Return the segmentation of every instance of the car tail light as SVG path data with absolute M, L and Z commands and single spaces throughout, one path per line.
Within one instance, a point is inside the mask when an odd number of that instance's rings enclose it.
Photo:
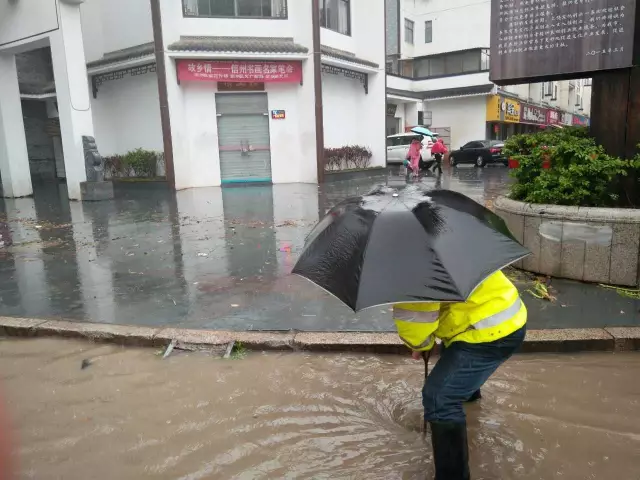
M 501 148 L 497 148 L 494 147 L 490 148 L 490 153 L 492 154 L 496 154 L 501 152 Z

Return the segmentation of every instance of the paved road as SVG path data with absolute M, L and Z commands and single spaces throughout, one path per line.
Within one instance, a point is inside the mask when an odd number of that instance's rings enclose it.
M 299 184 L 253 187 L 192 189 L 175 193 L 143 187 L 120 191 L 114 201 L 94 203 L 67 202 L 64 186 L 38 186 L 33 199 L 0 199 L 0 233 L 5 246 L 0 249 L 0 315 L 77 319 L 96 322 L 150 325 L 178 325 L 189 328 L 283 330 L 388 330 L 392 327 L 388 308 L 374 308 L 356 315 L 304 279 L 289 275 L 307 233 L 328 208 L 345 197 L 364 193 L 377 183 L 397 184 L 406 181 L 396 170 L 384 177 L 324 185 Z M 638 325 L 636 300 L 620 297 L 614 292 L 570 282 L 555 282 L 560 301 L 551 304 L 527 297 L 533 327 Z M 486 204 L 506 189 L 509 180 L 506 168 L 495 167 L 486 169 L 460 168 L 446 173 L 437 186 L 460 191 Z M 429 175 L 419 181 L 427 188 L 435 188 L 437 180 Z

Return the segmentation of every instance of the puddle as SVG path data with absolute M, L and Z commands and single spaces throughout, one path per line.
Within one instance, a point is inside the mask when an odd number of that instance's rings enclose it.
M 423 479 L 432 473 L 430 446 L 419 433 L 421 410 L 419 394 L 423 372 L 421 363 L 397 356 L 252 353 L 241 360 L 215 360 L 202 354 L 184 353 L 163 360 L 150 349 L 127 349 L 50 339 L 0 341 L 0 379 L 14 424 L 18 427 L 21 478 L 146 479 Z M 606 479 L 637 480 L 640 457 L 640 385 L 637 381 L 640 354 L 625 354 L 519 356 L 507 363 L 486 385 L 482 402 L 468 407 L 471 465 L 474 479 Z M 91 361 L 85 369 L 80 369 L 85 358 Z

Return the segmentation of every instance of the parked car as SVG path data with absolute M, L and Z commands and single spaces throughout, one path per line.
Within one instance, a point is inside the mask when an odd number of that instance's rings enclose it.
M 477 167 L 483 167 L 488 164 L 493 163 L 500 163 L 506 166 L 509 160 L 503 154 L 504 142 L 499 140 L 480 140 L 468 142 L 459 149 L 451 152 L 449 158 L 450 165 L 455 166 L 459 164 L 473 164 Z
M 421 137 L 413 133 L 401 133 L 399 134 L 391 135 L 387 137 L 387 164 L 402 164 L 406 158 L 409 150 L 409 147 L 413 139 Z M 424 136 L 422 141 L 421 168 L 425 168 L 427 163 L 432 161 L 431 156 L 431 148 L 434 142 L 432 138 L 427 136 Z

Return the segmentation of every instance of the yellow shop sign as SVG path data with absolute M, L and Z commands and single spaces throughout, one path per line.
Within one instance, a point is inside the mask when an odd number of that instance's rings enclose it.
M 486 117 L 487 121 L 517 123 L 520 121 L 520 111 L 521 107 L 519 102 L 515 100 L 498 96 L 499 95 L 491 95 L 487 101 L 487 115 Z

